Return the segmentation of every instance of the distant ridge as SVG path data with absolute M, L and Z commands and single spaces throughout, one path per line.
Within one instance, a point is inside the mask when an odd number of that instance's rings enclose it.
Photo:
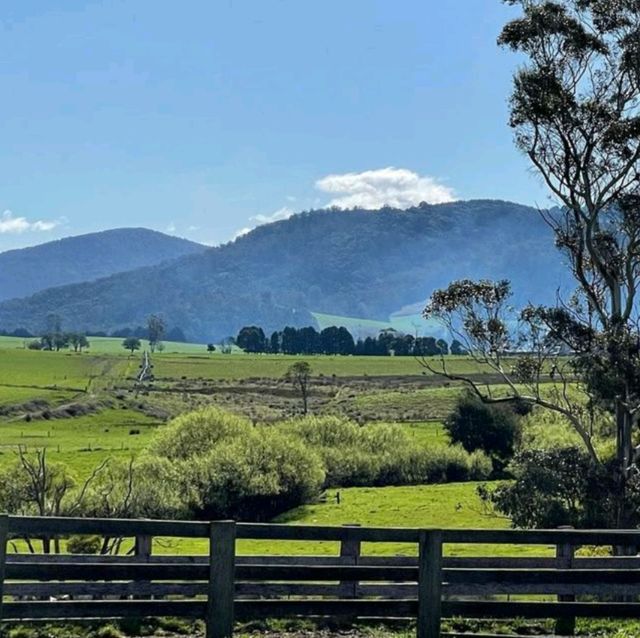
M 22 327 L 35 331 L 42 330 L 47 313 L 56 311 L 68 328 L 106 331 L 140 325 L 150 313 L 162 313 L 169 327 L 180 327 L 189 340 L 205 341 L 235 334 L 242 325 L 256 324 L 270 330 L 316 323 L 312 312 L 385 321 L 402 307 L 424 302 L 433 290 L 459 278 L 511 278 L 517 302 L 553 302 L 557 288 L 567 276 L 559 252 L 555 249 L 552 234 L 535 209 L 505 201 L 476 200 L 436 205 L 421 205 L 404 211 L 388 208 L 377 210 L 324 210 L 303 212 L 288 219 L 259 227 L 230 243 L 159 264 L 106 277 L 93 282 L 70 285 L 37 293 L 29 298 L 0 302 L 0 328 L 9 330 Z
M 145 266 L 157 264 L 167 260 L 202 251 L 206 247 L 190 241 L 143 228 L 123 228 L 70 237 L 27 248 L 0 252 L 0 301 L 17 297 L 25 297 L 48 288 L 92 280 Z

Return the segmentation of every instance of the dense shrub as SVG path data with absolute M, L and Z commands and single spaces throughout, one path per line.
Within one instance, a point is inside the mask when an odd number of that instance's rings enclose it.
M 360 426 L 344 418 L 330 416 L 326 417 L 310 417 L 287 422 L 278 427 L 289 436 L 297 436 L 314 449 L 322 459 L 326 473 L 325 486 L 372 486 L 401 485 L 468 480 L 484 480 L 491 472 L 491 461 L 481 452 L 467 453 L 461 446 L 421 447 L 399 426 L 380 424 L 369 424 Z
M 207 408 L 179 417 L 159 433 L 149 448 L 150 453 L 158 455 L 171 464 L 183 493 L 183 498 L 194 514 L 208 517 L 267 518 L 287 509 L 307 502 L 317 495 L 324 480 L 324 473 L 321 459 L 299 439 L 288 440 L 284 434 L 273 428 L 256 427 L 246 420 L 211 408 Z
M 113 460 L 98 475 L 91 485 L 91 489 L 86 500 L 85 510 L 91 515 L 101 517 L 134 518 L 178 518 L 187 516 L 189 512 L 185 504 L 183 480 L 182 474 L 175 463 L 166 458 L 144 454 L 133 462 Z
M 211 449 L 219 442 L 234 437 L 241 438 L 249 435 L 253 428 L 252 424 L 243 418 L 215 408 L 209 407 L 179 416 L 158 432 L 149 448 L 149 453 L 167 458 L 171 460 L 187 459 L 207 453 Z
M 604 466 L 596 466 L 590 457 L 579 447 L 567 447 L 547 450 L 526 450 L 517 454 L 511 465 L 511 470 L 515 478 L 513 482 L 504 483 L 494 490 L 483 487 L 479 490 L 481 498 L 493 505 L 500 512 L 510 518 L 514 526 L 528 528 L 553 528 L 565 525 L 580 527 L 605 528 L 614 525 L 615 511 L 613 495 L 615 488 L 611 471 Z M 640 504 L 638 487 L 633 480 L 629 488 L 629 497 L 637 511 Z
M 510 407 L 503 405 L 499 406 L 485 404 L 473 395 L 467 393 L 462 395 L 458 401 L 454 410 L 444 424 L 452 443 L 460 443 L 468 453 L 481 450 L 491 458 L 495 472 L 501 472 L 513 456 L 520 436 L 520 427 L 519 418 Z

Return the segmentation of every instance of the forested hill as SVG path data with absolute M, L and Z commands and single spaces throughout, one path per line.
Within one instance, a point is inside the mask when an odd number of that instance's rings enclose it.
M 267 330 L 313 323 L 310 311 L 383 320 L 403 306 L 425 300 L 433 290 L 457 278 L 511 278 L 519 301 L 551 301 L 565 272 L 550 232 L 535 209 L 507 202 L 481 200 L 437 205 L 423 205 L 408 210 L 352 211 L 323 210 L 301 213 L 290 219 L 262 226 L 231 243 L 159 265 L 119 274 L 93 282 L 47 290 L 24 300 L 13 300 L 0 304 L 0 327 L 6 329 L 25 327 L 38 332 L 49 312 L 59 313 L 68 329 L 110 330 L 141 324 L 150 313 L 162 313 L 169 327 L 180 327 L 191 340 L 208 340 L 236 333 L 242 325 L 259 324 Z
M 39 291 L 55 286 L 88 281 L 172 259 L 204 250 L 202 245 L 158 232 L 142 228 L 123 228 L 71 237 L 28 248 L 7 251 L 0 254 L 0 300 L 27 296 Z

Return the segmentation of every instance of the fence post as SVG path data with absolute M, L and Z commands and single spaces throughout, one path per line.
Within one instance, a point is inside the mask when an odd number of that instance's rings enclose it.
M 558 569 L 572 569 L 573 563 L 575 548 L 572 544 L 568 542 L 556 544 L 556 561 Z M 575 632 L 576 621 L 575 617 L 557 618 L 555 625 L 555 634 L 565 636 L 573 636 Z M 575 602 L 575 595 L 566 594 L 557 596 L 558 602 Z M 574 529 L 570 526 L 563 526 L 558 529 Z
M 419 544 L 419 565 L 417 638 L 439 638 L 441 625 L 442 591 L 442 531 L 438 530 L 420 531 Z
M 234 613 L 235 567 L 235 550 L 236 524 L 232 521 L 211 522 L 210 535 L 210 548 L 209 557 L 210 563 L 206 626 L 206 638 L 229 638 L 233 635 Z
M 0 622 L 3 617 L 2 611 L 4 592 L 4 584 L 6 569 L 6 559 L 8 536 L 8 527 L 9 519 L 7 514 L 0 515 Z
M 148 535 L 139 535 L 135 537 L 135 544 L 134 553 L 137 558 L 142 559 L 149 559 L 152 553 L 152 543 L 153 537 Z
M 358 565 L 361 551 L 361 543 L 360 539 L 351 537 L 347 528 L 345 536 L 341 541 L 340 548 L 340 552 L 341 564 Z M 346 598 L 357 598 L 358 592 L 358 581 L 341 581 L 341 595 Z M 358 528 L 361 524 L 345 524 L 344 527 L 349 528 Z

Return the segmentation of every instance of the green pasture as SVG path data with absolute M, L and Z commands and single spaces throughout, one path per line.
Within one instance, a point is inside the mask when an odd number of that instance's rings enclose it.
M 468 482 L 418 486 L 340 489 L 340 504 L 336 499 L 336 490 L 328 491 L 325 502 L 299 507 L 277 518 L 274 522 L 290 524 L 331 525 L 359 524 L 365 526 L 394 527 L 488 529 L 501 529 L 510 527 L 508 521 L 485 510 L 476 492 L 478 482 Z M 339 547 L 336 542 L 238 540 L 238 552 L 244 554 L 338 555 Z M 508 556 L 519 555 L 550 555 L 554 551 L 553 547 L 480 545 L 459 544 L 445 546 L 446 553 L 451 556 L 496 555 Z M 162 538 L 155 541 L 154 552 L 161 554 L 203 554 L 207 552 L 207 542 L 199 539 L 172 539 Z M 403 543 L 364 543 L 362 553 L 370 555 L 416 555 L 416 545 Z
M 129 366 L 127 359 L 87 353 L 75 353 L 67 351 L 53 352 L 34 351 L 21 349 L 0 349 L 0 386 L 45 387 L 86 391 L 94 379 L 116 378 L 126 374 Z M 136 368 L 139 362 L 137 359 L 135 363 Z
M 431 447 L 445 445 L 449 445 L 449 438 L 441 422 L 437 421 L 427 421 L 429 422 L 409 423 L 403 424 L 401 427 L 411 436 L 412 436 L 418 445 L 426 447 Z
M 129 409 L 108 409 L 99 413 L 72 418 L 44 420 L 0 422 L 0 467 L 15 462 L 17 446 L 22 446 L 27 452 L 45 448 L 49 460 L 66 463 L 80 478 L 88 476 L 94 468 L 106 458 L 129 458 L 136 455 L 149 441 L 155 430 L 161 423 L 153 418 Z
M 87 352 L 94 354 L 113 354 L 126 355 L 129 353 L 122 346 L 123 339 L 111 337 L 95 337 L 89 336 L 88 339 L 90 345 Z M 164 353 L 181 353 L 186 354 L 206 352 L 206 344 L 165 341 L 163 343 Z M 31 338 L 23 338 L 0 336 L 0 350 L 9 349 L 18 349 L 22 350 L 27 349 L 28 344 L 37 339 Z M 141 339 L 141 350 L 149 349 L 148 341 Z
M 373 376 L 405 376 L 430 375 L 414 357 L 303 355 L 235 354 L 227 355 L 216 353 L 209 355 L 175 355 L 162 353 L 153 355 L 154 373 L 157 378 L 190 378 L 217 379 L 272 378 L 282 377 L 293 362 L 304 360 L 312 366 L 312 376 L 356 376 L 360 377 Z M 446 359 L 452 372 L 461 373 L 481 373 L 482 369 L 469 357 L 453 356 Z

